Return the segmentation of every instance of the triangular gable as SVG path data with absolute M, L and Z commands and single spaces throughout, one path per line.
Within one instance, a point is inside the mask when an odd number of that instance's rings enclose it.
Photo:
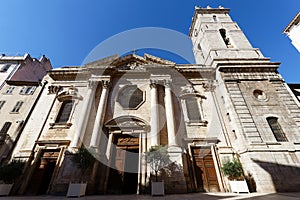
M 144 54 L 144 57 L 140 56 L 136 54 L 130 54 L 122 57 L 120 57 L 117 55 L 110 56 L 87 64 L 86 63 L 85 67 L 90 68 L 98 68 L 110 66 L 110 67 L 115 68 L 122 70 L 128 70 L 135 69 L 139 66 L 154 64 L 165 65 L 174 65 L 175 63 L 171 61 L 167 60 L 148 54 Z

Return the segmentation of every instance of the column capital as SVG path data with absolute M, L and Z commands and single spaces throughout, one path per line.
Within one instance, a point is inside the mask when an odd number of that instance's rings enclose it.
M 171 81 L 172 83 L 171 79 L 165 79 L 163 82 L 163 83 L 165 87 L 166 88 L 170 88 L 171 86 Z
M 97 80 L 89 79 L 88 82 L 88 88 L 91 89 L 98 85 L 99 82 Z
M 153 88 L 157 88 L 158 82 L 159 81 L 154 80 L 150 80 L 150 88 L 152 89 Z
M 110 80 L 101 80 L 101 81 L 103 88 L 108 89 L 110 86 Z

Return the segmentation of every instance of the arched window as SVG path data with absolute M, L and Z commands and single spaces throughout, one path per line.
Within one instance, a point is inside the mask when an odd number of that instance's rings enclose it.
M 214 14 L 213 16 L 213 21 L 216 22 L 217 20 L 217 18 Z
M 278 118 L 274 117 L 268 117 L 267 120 L 270 127 L 274 135 L 274 136 L 278 142 L 284 142 L 288 141 L 279 123 L 278 122 Z
M 60 109 L 56 119 L 55 122 L 55 123 L 64 124 L 62 123 L 67 123 L 71 114 L 72 109 L 73 107 L 74 101 L 72 100 L 67 100 L 63 101 Z
M 226 34 L 226 30 L 224 29 L 219 29 L 220 34 L 223 40 L 227 47 L 229 47 L 230 44 L 231 46 L 230 41 Z

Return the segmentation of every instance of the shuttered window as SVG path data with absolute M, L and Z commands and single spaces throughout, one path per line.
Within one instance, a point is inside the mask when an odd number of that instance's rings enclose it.
M 19 112 L 20 108 L 21 108 L 24 102 L 22 101 L 18 101 L 11 112 Z
M 69 100 L 65 101 L 64 101 L 61 106 L 60 110 L 57 116 L 55 123 L 64 123 L 68 122 L 73 106 L 74 102 L 75 101 Z
M 274 135 L 274 136 L 278 142 L 284 142 L 288 141 L 279 123 L 278 122 L 278 118 L 274 117 L 268 117 L 267 120 L 270 127 Z
M 11 86 L 6 90 L 6 94 L 12 94 L 12 93 L 15 88 L 15 86 Z
M 0 101 L 0 111 L 4 105 L 6 101 Z
M 22 89 L 20 90 L 20 94 L 25 95 L 32 95 L 34 92 L 36 88 L 35 86 L 26 86 L 22 87 Z
M 5 122 L 3 126 L 0 131 L 0 143 L 4 143 L 6 138 L 7 133 L 9 129 L 10 128 L 12 123 L 10 122 Z
M 0 72 L 6 72 L 9 68 L 11 65 L 12 64 L 5 64 L 2 68 L 1 66 Z

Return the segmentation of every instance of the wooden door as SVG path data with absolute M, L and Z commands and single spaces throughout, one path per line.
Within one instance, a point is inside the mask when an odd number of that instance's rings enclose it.
M 115 146 L 112 153 L 112 161 L 109 176 L 108 186 L 107 192 L 111 194 L 133 194 L 137 192 L 138 175 L 139 155 L 139 138 L 133 137 L 126 135 L 121 135 L 119 136 L 115 136 L 114 142 Z
M 59 155 L 59 150 L 43 150 L 39 159 L 38 160 L 36 167 L 31 178 L 30 184 L 29 184 L 27 189 L 26 194 L 34 195 L 39 194 L 37 195 L 47 194 L 51 181 L 54 170 L 55 170 L 57 159 Z
M 207 192 L 211 192 L 220 191 L 218 183 L 217 176 L 211 151 L 210 147 L 193 147 L 192 150 L 196 179 L 197 191 L 202 192 L 206 191 Z
M 126 152 L 122 148 L 116 147 L 112 155 L 113 160 L 112 167 L 110 170 L 108 186 L 107 191 L 110 194 L 121 194 L 122 192 L 123 185 L 124 179 L 124 172 L 125 160 Z

